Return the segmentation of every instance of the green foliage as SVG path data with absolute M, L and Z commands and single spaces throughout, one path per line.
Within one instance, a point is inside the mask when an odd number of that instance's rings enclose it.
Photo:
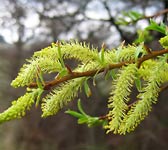
M 28 87 L 26 93 L 17 100 L 12 102 L 12 106 L 0 114 L 0 123 L 10 120 L 23 117 L 33 104 L 37 107 L 41 104 L 42 113 L 42 117 L 47 117 L 56 114 L 61 109 L 78 96 L 78 93 L 83 90 L 86 94 L 87 97 L 91 96 L 91 91 L 88 83 L 88 79 L 93 79 L 93 83 L 95 86 L 95 79 L 100 72 L 105 80 L 112 79 L 112 89 L 109 97 L 107 106 L 109 110 L 108 114 L 104 117 L 93 117 L 86 114 L 83 109 L 80 101 L 78 101 L 78 108 L 79 112 L 71 110 L 65 112 L 77 118 L 79 124 L 85 123 L 90 127 L 98 124 L 103 126 L 103 128 L 107 130 L 107 133 L 112 132 L 116 134 L 126 134 L 126 133 L 134 130 L 138 125 L 149 113 L 152 109 L 152 104 L 156 103 L 162 85 L 168 81 L 168 66 L 167 61 L 168 57 L 167 52 L 168 54 L 168 37 L 166 36 L 160 39 L 160 43 L 165 50 L 158 51 L 154 51 L 146 49 L 144 43 L 147 38 L 145 36 L 149 34 L 148 30 L 155 30 L 166 35 L 167 33 L 167 27 L 163 24 L 157 25 L 152 19 L 149 26 L 144 32 L 139 32 L 138 42 L 126 46 L 123 41 L 118 48 L 111 50 L 106 50 L 104 43 L 100 51 L 98 49 L 84 43 L 78 42 L 77 41 L 52 43 L 52 45 L 39 51 L 34 53 L 34 54 L 21 69 L 17 77 L 12 81 L 11 85 L 16 88 L 22 86 Z M 137 98 L 134 103 L 130 103 L 130 96 L 133 86 L 137 87 L 138 93 Z M 135 12 L 131 12 L 126 15 L 134 21 L 142 18 L 143 16 Z M 75 59 L 77 63 L 76 67 L 71 68 L 63 61 L 66 59 Z M 50 81 L 45 81 L 43 76 L 51 73 L 55 73 L 56 77 Z M 44 92 L 43 98 L 41 97 Z
M 166 25 L 163 23 L 162 22 L 159 26 L 154 20 L 151 19 L 150 21 L 150 25 L 145 29 L 148 30 L 153 30 L 161 33 L 166 35 L 167 33 Z
M 128 25 L 132 23 L 135 23 L 139 20 L 144 18 L 144 15 L 135 11 L 129 11 L 127 12 L 123 12 L 122 14 L 123 16 L 118 18 L 116 22 L 117 24 L 122 25 Z
M 89 128 L 90 127 L 97 125 L 100 125 L 105 126 L 107 122 L 106 120 L 102 120 L 98 117 L 93 117 L 89 115 L 87 115 L 84 111 L 82 107 L 81 102 L 82 101 L 78 100 L 78 108 L 79 112 L 78 112 L 71 110 L 67 110 L 66 113 L 74 117 L 78 118 L 78 124 L 87 124 Z
M 137 30 L 137 33 L 138 37 L 134 42 L 135 44 L 139 44 L 144 42 L 148 42 L 152 40 L 153 39 L 148 30 Z

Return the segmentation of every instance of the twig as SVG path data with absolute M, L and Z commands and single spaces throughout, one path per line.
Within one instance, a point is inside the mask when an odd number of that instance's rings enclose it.
M 163 14 L 168 13 L 168 9 L 163 9 L 165 10 L 162 10 L 153 15 L 149 16 L 143 16 L 145 17 L 141 19 L 147 19 L 155 17 L 157 17 Z

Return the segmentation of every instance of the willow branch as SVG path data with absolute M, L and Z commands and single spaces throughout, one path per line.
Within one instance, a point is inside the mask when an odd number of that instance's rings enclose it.
M 90 76 L 91 77 L 95 75 L 96 74 L 98 74 L 105 71 L 108 68 L 106 67 L 107 68 L 102 68 L 98 70 L 94 69 L 96 70 L 91 70 L 83 72 L 72 72 L 69 74 L 61 78 L 56 79 L 51 81 L 48 81 L 44 83 L 44 88 L 45 90 L 49 90 L 50 88 L 59 84 L 63 82 L 65 82 L 69 80 L 82 77 L 86 77 Z M 137 60 L 138 64 L 138 66 L 139 68 L 141 64 L 145 61 L 149 59 L 153 58 L 157 56 L 164 55 L 162 54 L 168 53 L 168 49 L 164 49 L 162 50 L 154 51 L 149 54 L 146 55 L 142 57 Z M 129 61 L 120 62 L 116 64 L 109 64 L 108 69 L 109 70 L 111 70 L 115 68 L 119 68 L 123 66 L 129 64 L 137 62 L 135 60 L 131 60 Z M 37 87 L 37 83 L 32 83 L 28 86 L 31 88 L 35 88 Z

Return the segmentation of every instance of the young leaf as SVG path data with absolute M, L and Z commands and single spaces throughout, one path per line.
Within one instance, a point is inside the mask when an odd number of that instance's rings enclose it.
M 141 57 L 147 52 L 145 51 L 144 50 L 144 43 L 142 43 L 136 47 L 135 57 L 135 61 L 136 60 Z
M 154 20 L 151 19 L 150 21 L 150 25 L 144 29 L 148 30 L 152 30 L 157 31 L 161 33 L 166 34 L 166 25 L 163 23 L 162 22 L 159 26 Z
M 88 79 L 87 78 L 84 82 L 84 87 L 85 95 L 86 93 L 87 97 L 90 97 L 92 93 L 91 94 L 91 90 L 87 82 Z
M 61 51 L 61 47 L 59 42 L 57 42 L 57 47 L 59 59 L 63 69 L 64 67 L 65 69 L 65 63 L 64 65 L 63 57 Z M 54 43 L 53 45 L 55 46 Z
M 42 84 L 43 86 L 45 83 L 43 77 L 42 72 L 39 66 L 37 66 L 37 75 L 40 80 L 40 81 Z
M 105 120 L 100 120 L 99 117 L 93 117 L 86 114 L 83 109 L 81 105 L 81 102 L 79 98 L 78 103 L 78 108 L 80 112 L 81 113 L 74 111 L 70 110 L 66 111 L 66 113 L 72 115 L 74 117 L 78 118 L 78 124 L 87 124 L 89 128 L 90 127 L 95 126 L 97 125 L 101 125 L 103 126 L 107 123 L 106 122 Z
M 110 74 L 113 80 L 115 80 L 117 77 L 116 73 L 114 69 L 113 68 L 110 72 Z
M 81 101 L 82 100 L 78 99 L 78 105 L 77 103 L 78 109 L 81 113 L 82 114 L 86 116 L 88 115 L 84 112 L 84 111 L 81 104 Z
M 35 106 L 38 107 L 41 97 L 41 96 L 44 91 L 43 89 L 39 88 L 38 93 L 37 91 L 37 96 Z
M 116 22 L 118 24 L 122 25 L 126 25 L 137 22 L 139 20 L 144 18 L 144 15 L 134 11 L 127 11 L 129 12 L 125 12 L 121 13 L 123 14 L 123 17 L 118 18 Z M 128 20 L 129 18 L 129 22 Z
M 70 110 L 65 111 L 67 112 L 64 112 L 74 117 L 79 118 L 83 117 L 83 114 L 79 113 L 75 111 L 73 111 L 69 109 Z
M 108 80 L 111 76 L 111 71 L 109 70 L 107 70 L 105 74 L 105 80 Z
M 137 39 L 135 39 L 134 43 L 136 44 L 140 44 L 144 42 L 148 42 L 152 40 L 153 38 L 149 33 L 149 31 L 147 30 L 137 30 L 137 35 L 138 35 Z
M 82 117 L 78 119 L 78 124 L 83 124 L 88 122 L 88 118 L 86 117 Z
M 135 84 L 138 91 L 140 92 L 142 89 L 141 79 L 140 78 L 136 78 L 135 80 Z
M 132 22 L 136 21 L 144 17 L 143 16 L 143 15 L 137 12 L 133 11 L 129 11 L 128 13 L 125 13 L 125 16 L 127 16 L 131 18 Z
M 59 77 L 62 77 L 68 74 L 68 72 L 66 68 L 63 68 L 59 73 Z

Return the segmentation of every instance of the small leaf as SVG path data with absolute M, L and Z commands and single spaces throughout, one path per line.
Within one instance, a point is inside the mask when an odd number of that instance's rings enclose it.
M 100 120 L 99 117 L 93 117 L 86 114 L 83 109 L 81 105 L 81 101 L 79 99 L 78 102 L 78 108 L 80 112 L 80 113 L 75 111 L 69 110 L 65 111 L 67 112 L 64 112 L 74 117 L 78 118 L 78 124 L 87 124 L 89 128 L 90 127 L 95 126 L 97 125 L 101 125 L 104 126 L 106 121 L 104 120 Z
M 144 15 L 134 11 L 127 11 L 129 12 L 125 12 L 121 13 L 123 14 L 123 17 L 118 18 L 116 22 L 118 24 L 122 25 L 126 25 L 137 22 L 139 20 L 144 18 Z M 130 21 L 127 20 L 128 18 L 129 20 Z
M 42 84 L 40 80 L 39 82 L 39 78 L 37 74 L 36 76 L 36 81 L 38 88 L 43 89 L 43 85 Z
M 138 91 L 141 92 L 142 88 L 142 86 L 140 78 L 136 78 L 135 80 L 135 84 Z
M 60 42 L 57 42 L 57 47 L 59 59 L 60 62 L 62 67 L 65 68 L 65 66 L 61 52 L 61 49 Z
M 95 126 L 100 124 L 102 120 L 98 120 L 100 119 L 97 117 L 89 117 L 88 120 L 88 127 L 90 127 Z
M 68 111 L 64 112 L 74 117 L 79 118 L 83 117 L 85 115 L 82 115 L 82 114 L 75 111 L 70 110 L 66 110 Z
M 160 32 L 164 34 L 166 34 L 166 25 L 163 23 L 162 22 L 159 26 L 154 20 L 151 19 L 150 21 L 150 25 L 144 29 L 149 30 L 154 30 Z
M 119 17 L 115 23 L 119 25 L 127 25 L 131 22 L 126 21 L 125 19 L 120 17 L 120 19 Z
M 62 77 L 68 74 L 68 73 L 67 69 L 62 69 L 59 73 L 59 77 Z
M 37 73 L 38 77 L 40 80 L 40 81 L 42 84 L 43 86 L 45 83 L 43 77 L 42 72 L 39 66 L 37 68 Z
M 112 71 L 108 70 L 105 75 L 105 80 L 108 80 L 111 76 L 111 72 Z
M 133 20 L 131 21 L 136 21 L 144 17 L 143 16 L 143 15 L 139 13 L 134 11 L 130 11 L 129 13 L 128 11 L 128 16 Z
M 39 88 L 38 92 L 37 93 L 36 101 L 35 106 L 38 107 L 40 100 L 41 96 L 44 91 L 43 89 Z
M 137 39 L 135 39 L 134 43 L 137 44 L 143 43 L 144 42 L 148 42 L 152 40 L 153 38 L 149 33 L 149 31 L 147 30 L 137 30 L 137 35 L 138 35 Z
M 78 124 L 82 124 L 87 123 L 88 119 L 85 117 L 81 117 L 83 118 L 78 119 Z
M 114 80 L 118 77 L 117 76 L 114 69 L 113 68 L 110 72 L 110 74 L 113 80 Z
M 87 78 L 84 82 L 84 87 L 85 95 L 86 93 L 87 97 L 90 97 L 92 93 L 91 92 L 90 88 L 87 82 L 88 79 Z
M 136 60 L 141 57 L 143 56 L 143 52 L 144 44 L 143 43 L 141 44 L 138 46 L 137 46 L 135 54 L 135 58 Z
M 83 115 L 87 116 L 87 115 L 84 111 L 81 104 L 81 100 L 79 98 L 78 102 L 78 106 L 77 104 L 79 110 Z

